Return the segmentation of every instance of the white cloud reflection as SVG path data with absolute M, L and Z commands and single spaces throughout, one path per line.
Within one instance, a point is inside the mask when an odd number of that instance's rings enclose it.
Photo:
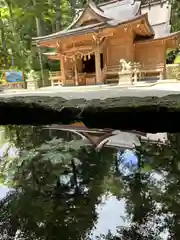
M 112 234 L 116 235 L 117 227 L 120 226 L 128 226 L 128 222 L 124 219 L 126 219 L 125 206 L 125 202 L 122 198 L 122 200 L 119 200 L 114 196 L 110 194 L 107 196 L 102 196 L 102 203 L 97 206 L 96 211 L 98 215 L 98 219 L 97 222 L 92 230 L 91 235 L 90 233 L 91 239 L 95 239 L 102 234 L 108 234 L 109 229 L 110 230 Z
M 5 143 L 4 143 L 0 149 L 0 156 L 1 160 L 6 154 L 9 158 L 15 158 L 19 156 L 19 149 L 15 147 L 15 145 L 11 143 L 7 142 Z
M 4 198 L 5 196 L 6 198 L 7 193 L 11 190 L 7 187 L 5 186 L 0 186 L 0 200 Z

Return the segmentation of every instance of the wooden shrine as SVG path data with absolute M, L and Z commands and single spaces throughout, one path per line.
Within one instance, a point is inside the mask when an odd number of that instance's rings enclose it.
M 55 74 L 55 76 L 51 76 L 52 84 L 67 86 L 74 85 L 84 85 L 101 84 L 115 81 L 121 83 L 132 84 L 137 81 L 149 77 L 156 77 L 163 80 L 165 77 L 166 61 L 165 56 L 167 48 L 175 48 L 179 46 L 180 32 L 170 33 L 170 22 L 171 8 L 169 4 L 164 1 L 154 3 L 150 6 L 149 4 L 142 6 L 140 1 L 128 0 L 113 0 L 97 6 L 93 1 L 89 1 L 84 9 L 79 9 L 75 18 L 68 28 L 56 33 L 45 36 L 38 37 L 33 39 L 36 43 L 43 47 L 56 48 L 56 53 L 45 53 L 49 59 L 55 59 L 60 61 L 60 71 Z

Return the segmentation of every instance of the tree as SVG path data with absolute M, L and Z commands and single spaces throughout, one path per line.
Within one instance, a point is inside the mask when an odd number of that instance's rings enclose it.
M 104 177 L 109 169 L 111 152 L 107 151 L 105 148 L 103 152 L 95 152 L 94 149 L 85 147 L 83 140 L 69 141 L 65 141 L 61 138 L 55 140 L 52 132 L 31 128 L 26 128 L 14 127 L 5 129 L 9 135 L 8 139 L 20 150 L 19 156 L 13 159 L 8 158 L 6 153 L 4 156 L 4 160 L 1 164 L 1 170 L 4 174 L 4 178 L 6 177 L 13 181 L 8 181 L 15 190 L 1 202 L 0 215 L 0 226 L 1 238 L 5 239 L 14 238 L 19 233 L 23 239 L 59 239 L 59 235 L 64 239 L 76 239 L 85 238 L 90 232 L 97 217 L 95 206 L 99 203 L 99 198 L 103 192 L 103 184 Z
M 180 140 L 180 134 L 168 134 L 168 139 L 163 145 L 162 143 L 142 142 L 140 147 L 136 148 L 139 159 L 139 173 L 137 172 L 128 176 L 121 178 L 121 199 L 123 198 L 126 203 L 126 220 L 128 220 L 128 226 L 119 226 L 116 237 L 111 233 L 101 238 L 102 239 L 142 239 L 163 240 L 165 235 L 167 239 L 179 239 L 180 235 L 179 226 L 180 219 L 179 208 L 180 203 L 179 199 L 180 179 L 179 180 L 180 172 L 180 156 L 179 152 Z M 141 171 L 145 162 L 150 165 L 147 172 Z

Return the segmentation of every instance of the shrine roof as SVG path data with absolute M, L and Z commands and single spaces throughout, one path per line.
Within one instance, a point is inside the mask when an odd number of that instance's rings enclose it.
M 68 28 L 69 29 L 75 27 L 79 20 L 85 13 L 88 8 L 89 8 L 101 17 L 102 17 L 106 20 L 117 21 L 121 22 L 126 20 L 131 19 L 138 14 L 140 9 L 141 3 L 140 1 L 128 0 L 124 0 L 120 1 L 116 0 L 115 1 L 111 1 L 100 5 L 96 5 L 93 1 L 90 1 L 84 9 L 79 11 L 78 15 L 70 25 Z
M 155 40 L 159 40 L 171 38 L 180 37 L 180 31 L 175 32 L 169 33 L 167 34 L 165 33 L 159 36 L 155 36 L 154 39 Z
M 130 23 L 137 20 L 146 19 L 146 20 L 148 24 L 147 15 L 148 14 L 144 14 L 132 18 L 121 22 L 119 21 L 111 21 L 111 20 L 105 23 L 103 22 L 89 25 L 81 27 L 65 30 L 55 33 L 48 35 L 35 38 L 32 39 L 35 41 L 46 41 L 51 40 L 58 39 L 62 37 L 73 36 L 77 35 L 81 35 L 85 33 L 97 32 L 102 29 L 107 28 L 112 28 L 119 25 L 123 24 Z M 153 33 L 153 30 L 152 31 Z
M 143 6 L 141 6 L 141 13 L 143 14 L 147 13 L 148 15 L 148 19 L 150 24 L 153 29 L 155 34 L 154 35 L 151 39 L 143 41 L 152 41 L 166 39 L 174 38 L 179 35 L 180 35 L 180 32 L 177 32 L 171 33 L 171 6 L 168 1 L 162 0 L 160 1 L 154 1 L 154 2 L 149 8 L 149 5 L 148 4 Z
M 160 35 L 155 35 L 154 37 L 141 41 L 143 40 L 136 41 L 136 44 L 140 44 L 146 42 L 153 41 L 151 42 L 155 41 L 159 41 L 173 39 L 177 38 L 180 39 L 180 31 L 176 31 L 178 32 L 166 33 L 164 33 Z
M 115 0 L 109 1 L 105 3 L 97 5 L 91 0 L 89 1 L 85 8 L 79 10 L 75 18 L 68 28 L 58 32 L 44 36 L 33 38 L 33 41 L 41 42 L 46 41 L 58 39 L 64 37 L 76 35 L 84 35 L 82 34 L 97 32 L 105 28 L 111 28 L 118 26 L 122 24 L 130 23 L 139 19 L 144 19 L 147 25 L 150 32 L 152 32 L 152 38 L 148 40 L 155 40 L 168 38 L 172 38 L 178 35 L 179 32 L 174 33 L 170 33 L 171 26 L 170 23 L 171 9 L 171 5 L 165 1 L 161 0 L 160 3 L 156 2 L 150 7 L 147 5 L 141 6 L 141 1 L 129 0 Z M 90 19 L 89 17 L 97 20 L 97 22 L 92 24 L 84 25 L 83 23 Z
M 154 38 L 157 38 L 155 39 L 163 37 L 170 35 L 168 34 L 172 34 L 170 33 L 171 25 L 169 23 L 165 22 L 164 23 L 158 24 L 153 25 L 152 27 L 154 31 L 155 35 L 154 36 Z
M 140 1 L 128 0 L 121 0 L 123 1 L 114 0 L 100 5 L 96 5 L 93 1 L 89 1 L 85 8 L 82 10 L 80 10 L 76 17 L 73 21 L 68 28 L 59 32 L 44 36 L 33 38 L 34 41 L 40 41 L 54 39 L 65 36 L 73 35 L 82 33 L 86 32 L 90 32 L 93 30 L 100 29 L 104 27 L 116 26 L 122 24 L 126 22 L 130 22 L 139 18 L 141 18 L 145 16 L 145 14 L 139 15 L 139 14 L 141 3 Z M 99 23 L 86 25 L 87 26 L 78 26 L 78 23 L 82 23 L 82 19 L 89 10 L 89 14 L 93 14 L 93 16 L 99 20 Z
M 117 1 L 109 2 L 109 5 L 108 3 L 100 6 L 101 10 L 103 11 L 105 15 L 112 19 L 115 19 L 121 21 L 127 20 L 132 18 L 133 17 L 138 15 L 140 9 L 141 3 L 140 1 L 128 0 L 125 0 L 121 1 Z

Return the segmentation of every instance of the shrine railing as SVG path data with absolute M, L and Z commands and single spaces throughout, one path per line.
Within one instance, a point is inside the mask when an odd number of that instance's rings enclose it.
M 50 72 L 49 80 L 51 81 L 51 86 L 57 86 L 62 85 L 61 71 L 52 71 L 54 72 Z
M 52 71 L 54 72 L 50 72 L 50 77 L 51 79 L 61 76 L 61 71 Z
M 116 64 L 118 65 L 108 65 L 106 68 L 106 73 L 109 74 L 118 74 L 120 70 L 120 64 Z
M 137 82 L 137 81 L 142 79 L 145 78 L 145 75 L 150 75 L 154 76 L 156 75 L 159 79 L 163 79 L 164 77 L 164 73 L 165 67 L 163 63 L 151 65 L 133 62 L 129 65 L 131 66 L 128 66 L 129 64 L 123 69 L 121 64 L 113 65 L 108 65 L 106 69 L 106 74 L 107 78 L 108 76 L 113 78 L 115 75 L 118 79 L 118 75 L 127 74 L 129 71 L 129 74 L 132 74 L 132 78 L 133 82 Z

